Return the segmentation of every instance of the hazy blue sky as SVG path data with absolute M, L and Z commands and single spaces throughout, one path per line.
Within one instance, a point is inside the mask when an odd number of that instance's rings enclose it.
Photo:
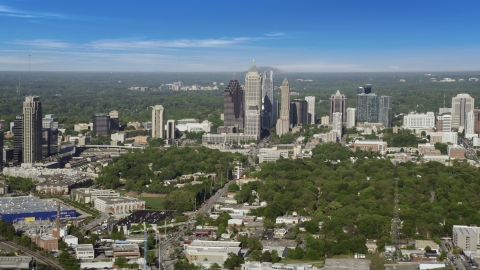
M 35 71 L 63 70 L 71 71 L 246 71 L 254 58 L 259 66 L 265 65 L 273 66 L 289 72 L 387 71 L 444 71 L 480 70 L 480 1 L 316 1 L 263 1 L 197 0 L 187 1 L 175 0 L 143 1 L 51 1 L 1 0 L 0 7 L 0 70 L 28 70 L 28 55 L 31 54 L 31 69 Z

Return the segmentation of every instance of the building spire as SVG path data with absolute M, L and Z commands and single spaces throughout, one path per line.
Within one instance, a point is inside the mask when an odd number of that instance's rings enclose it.
M 233 76 L 231 80 L 236 80 L 235 72 L 234 71 Z

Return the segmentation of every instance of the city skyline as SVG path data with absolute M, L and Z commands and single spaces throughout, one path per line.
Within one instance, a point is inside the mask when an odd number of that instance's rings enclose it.
M 9 27 L 0 40 L 0 70 L 23 71 L 101 71 L 210 71 L 244 71 L 245 62 L 255 59 L 260 63 L 290 72 L 305 72 L 450 71 L 480 70 L 480 57 L 478 53 L 479 38 L 470 32 L 478 20 L 475 11 L 480 7 L 480 3 L 470 2 L 468 6 L 456 6 L 440 3 L 433 5 L 429 3 L 407 2 L 402 5 L 378 1 L 368 4 L 353 1 L 321 3 L 301 0 L 294 5 L 287 1 L 276 1 L 267 15 L 260 9 L 252 9 L 250 15 L 254 20 L 230 20 L 228 11 L 236 8 L 237 3 L 224 2 L 211 5 L 195 1 L 163 2 L 134 5 L 124 5 L 111 1 L 103 1 L 95 6 L 80 2 L 28 1 L 7 1 L 0 4 L 0 23 Z M 278 14 L 287 14 L 295 20 L 275 20 Z M 162 13 L 158 16 L 158 10 L 169 10 Z

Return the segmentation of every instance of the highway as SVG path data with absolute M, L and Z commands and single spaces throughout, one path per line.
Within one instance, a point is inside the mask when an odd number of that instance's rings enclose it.
M 14 250 L 19 250 L 25 254 L 33 257 L 37 262 L 54 267 L 56 269 L 65 270 L 57 261 L 41 255 L 40 254 L 25 247 L 10 241 L 2 237 L 0 237 L 0 242 L 1 244 L 10 248 Z
M 174 242 L 179 242 L 179 239 L 183 237 L 185 232 L 190 229 L 192 229 L 195 223 L 195 215 L 187 222 L 187 225 L 183 227 L 174 235 L 165 242 L 162 243 L 161 248 L 161 259 L 164 269 L 169 270 L 173 270 L 176 259 L 172 260 L 167 258 L 168 251 L 172 248 Z M 200 209 L 196 211 L 196 215 L 200 213 L 204 214 L 208 213 L 213 206 L 222 196 L 224 194 L 228 191 L 228 187 L 231 182 L 227 182 L 222 189 L 220 189 L 203 205 L 202 205 Z

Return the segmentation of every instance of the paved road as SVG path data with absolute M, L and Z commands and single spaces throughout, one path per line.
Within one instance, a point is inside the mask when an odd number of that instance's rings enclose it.
M 43 264 L 51 266 L 55 268 L 56 269 L 64 270 L 64 268 L 56 261 L 45 256 L 40 255 L 40 254 L 25 247 L 10 241 L 2 237 L 0 237 L 0 242 L 5 246 L 9 247 L 14 250 L 19 250 L 28 255 L 31 256 L 37 261 Z
M 99 223 L 103 223 L 107 218 L 108 220 L 109 215 L 107 213 L 103 213 L 98 216 L 98 217 L 91 221 L 87 224 L 86 224 L 80 228 L 80 231 L 84 232 L 84 231 L 93 229 L 96 225 L 97 227 Z
M 195 215 L 187 222 L 186 226 L 182 227 L 178 232 L 161 245 L 161 250 L 162 264 L 165 270 L 174 270 L 173 266 L 176 260 L 167 259 L 167 255 L 169 251 L 173 248 L 173 243 L 178 242 L 180 238 L 184 237 L 184 233 L 189 229 L 192 229 L 195 223 Z M 208 213 L 217 200 L 221 198 L 224 193 L 228 192 L 228 187 L 231 182 L 227 182 L 224 187 L 216 192 L 200 209 L 196 211 L 197 215 L 199 213 L 205 214 Z

